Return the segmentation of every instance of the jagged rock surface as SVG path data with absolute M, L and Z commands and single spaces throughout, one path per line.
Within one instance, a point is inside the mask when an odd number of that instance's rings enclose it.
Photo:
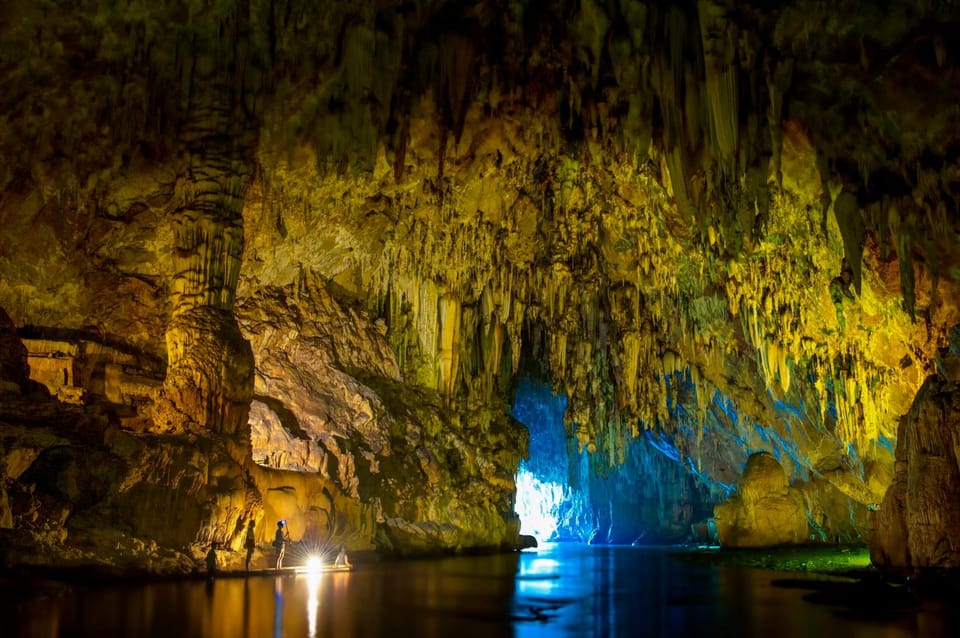
M 896 452 L 896 473 L 880 510 L 876 515 L 871 546 L 873 561 L 879 565 L 909 572 L 931 568 L 948 569 L 960 567 L 960 512 L 955 504 L 960 490 L 960 435 L 957 428 L 960 408 L 960 327 L 951 330 L 951 341 L 939 360 L 938 373 L 928 378 L 921 388 L 910 411 L 901 419 Z
M 266 512 L 288 520 L 292 531 L 330 544 L 346 539 L 354 547 L 376 547 L 402 553 L 435 552 L 453 548 L 508 547 L 516 545 L 519 528 L 513 509 L 514 473 L 527 444 L 520 428 L 501 410 L 486 407 L 460 414 L 444 408 L 434 396 L 402 384 L 399 370 L 384 331 L 355 310 L 342 309 L 314 275 L 305 274 L 286 288 L 261 288 L 241 300 L 237 311 L 243 330 L 250 339 L 258 365 L 255 392 L 257 410 L 251 420 L 254 459 L 265 466 L 285 469 L 292 482 L 283 499 L 294 498 L 311 483 L 326 484 L 326 499 L 309 507 L 286 508 L 275 503 L 274 492 L 268 491 L 263 500 Z M 361 524 L 345 518 L 344 509 L 371 513 L 373 520 Z

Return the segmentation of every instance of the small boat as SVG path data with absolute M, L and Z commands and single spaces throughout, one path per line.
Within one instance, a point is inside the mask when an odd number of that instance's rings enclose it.
M 293 568 L 297 574 L 336 572 L 347 572 L 352 571 L 353 565 L 339 566 L 331 564 L 329 565 L 324 565 L 317 567 L 300 566 Z

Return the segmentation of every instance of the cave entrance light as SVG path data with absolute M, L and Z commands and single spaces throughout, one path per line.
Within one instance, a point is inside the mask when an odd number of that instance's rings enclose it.
M 515 510 L 521 521 L 521 533 L 535 537 L 539 543 L 555 540 L 558 535 L 568 535 L 569 530 L 564 529 L 564 521 L 569 519 L 573 492 L 569 485 L 569 460 L 564 416 L 567 402 L 566 396 L 554 394 L 549 385 L 522 378 L 515 393 L 512 415 L 527 427 L 530 434 L 529 458 L 521 461 L 516 479 L 517 493 Z
M 550 541 L 555 537 L 559 525 L 561 508 L 565 500 L 564 486 L 559 483 L 541 480 L 525 467 L 526 462 L 522 462 L 516 478 L 517 494 L 515 510 L 521 521 L 521 533 L 535 537 L 539 543 Z

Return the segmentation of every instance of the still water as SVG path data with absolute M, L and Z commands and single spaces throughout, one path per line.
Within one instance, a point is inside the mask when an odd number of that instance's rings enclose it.
M 600 637 L 615 636 L 685 637 L 690 636 L 733 636 L 882 638 L 958 636 L 960 627 L 949 608 L 952 601 L 903 605 L 880 596 L 856 596 L 857 605 L 848 605 L 850 581 L 827 581 L 751 568 L 696 564 L 673 557 L 664 549 L 557 544 L 509 555 L 402 561 L 357 567 L 353 572 L 218 579 L 212 582 L 192 581 L 73 588 L 69 594 L 53 597 L 27 597 L 11 608 L 9 601 L 1 606 L 0 634 L 21 636 L 276 637 L 424 636 L 429 637 L 513 636 L 521 638 L 556 636 Z M 828 602 L 810 602 L 811 596 Z

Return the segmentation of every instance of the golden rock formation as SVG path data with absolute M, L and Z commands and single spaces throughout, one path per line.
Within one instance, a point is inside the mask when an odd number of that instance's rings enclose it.
M 245 519 L 289 518 L 294 534 L 401 552 L 510 545 L 516 541 L 513 476 L 527 439 L 507 413 L 517 378 L 536 375 L 566 395 L 570 454 L 589 453 L 596 471 L 624 466 L 631 442 L 647 430 L 665 438 L 691 480 L 736 485 L 760 451 L 778 456 L 787 481 L 780 537 L 759 537 L 745 499 L 720 507 L 727 537 L 779 542 L 858 536 L 865 508 L 913 512 L 893 485 L 924 483 L 916 463 L 893 467 L 923 450 L 902 440 L 901 415 L 923 412 L 937 351 L 960 319 L 956 195 L 960 180 L 957 49 L 942 36 L 958 18 L 952 3 L 890 3 L 886 10 L 797 0 L 783 4 L 611 2 L 326 2 L 194 1 L 141 4 L 62 3 L 53 19 L 43 3 L 11 2 L 0 8 L 0 304 L 17 332 L 0 325 L 0 428 L 18 433 L 4 452 L 2 525 L 30 528 L 79 561 L 78 539 L 92 534 L 99 549 L 126 544 L 170 570 L 211 539 L 237 548 Z M 156 533 L 156 510 L 182 508 L 182 529 Z M 909 541 L 890 541 L 884 561 L 902 565 Z M 89 499 L 63 482 L 78 471 L 95 489 Z M 129 534 L 115 544 L 109 512 L 118 512 Z M 88 448 L 102 462 L 103 476 L 77 462 Z M 940 559 L 910 550 L 921 565 Z
M 715 513 L 718 537 L 722 545 L 732 547 L 763 547 L 803 543 L 807 540 L 808 526 L 801 496 L 798 491 L 790 486 L 789 481 L 781 466 L 771 454 L 764 452 L 750 456 L 745 468 L 738 495 L 717 506 Z
M 948 569 L 960 566 L 960 555 L 957 550 L 960 531 L 960 515 L 954 503 L 960 487 L 960 466 L 956 426 L 958 367 L 958 332 L 955 328 L 951 333 L 951 342 L 938 359 L 938 373 L 927 379 L 919 391 L 909 412 L 903 416 L 898 433 L 896 470 L 893 482 L 875 518 L 874 538 L 871 545 L 873 561 L 879 565 L 899 568 L 908 572 L 929 567 Z

